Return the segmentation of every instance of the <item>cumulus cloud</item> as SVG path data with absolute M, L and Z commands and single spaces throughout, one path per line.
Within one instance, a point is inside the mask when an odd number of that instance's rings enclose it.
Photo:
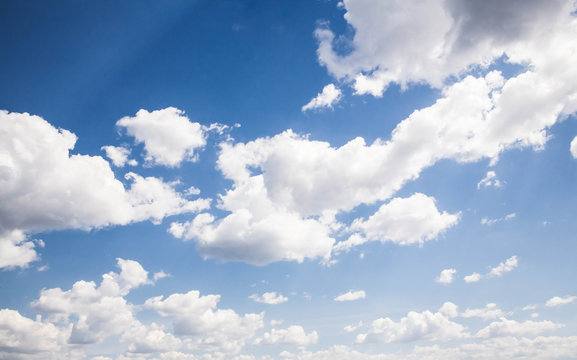
M 551 322 L 552 321 L 542 321 L 538 322 L 532 321 L 518 322 L 514 320 L 510 320 L 502 318 L 498 321 L 494 322 L 477 332 L 476 337 L 485 338 L 515 336 L 534 336 L 544 332 L 551 331 L 564 327 L 564 325 Z
M 285 329 L 272 329 L 270 332 L 266 332 L 261 338 L 257 338 L 254 343 L 256 345 L 286 345 L 305 346 L 318 343 L 318 334 L 315 330 L 307 334 L 302 326 L 292 325 Z
M 472 309 L 467 309 L 459 316 L 466 318 L 477 317 L 481 318 L 485 320 L 499 318 L 505 316 L 505 313 L 497 307 L 496 303 L 488 303 L 484 308 Z
M 125 147 L 109 146 L 104 146 L 100 148 L 105 151 L 106 155 L 112 162 L 114 166 L 119 167 L 124 167 L 127 163 L 130 165 L 137 165 L 136 160 L 129 160 L 128 158 L 130 154 L 131 150 Z
M 243 347 L 248 339 L 254 336 L 255 331 L 263 327 L 263 314 L 246 314 L 242 316 L 230 309 L 218 309 L 217 305 L 220 300 L 220 295 L 211 295 L 201 296 L 199 291 L 193 290 L 186 293 L 176 293 L 167 297 L 161 296 L 151 298 L 145 301 L 144 307 L 155 311 L 162 316 L 172 318 L 174 334 L 180 336 L 191 337 L 194 341 L 192 347 L 209 351 L 222 351 L 228 353 L 236 353 Z
M 372 322 L 371 328 L 367 333 L 359 334 L 356 339 L 356 343 L 375 342 L 389 343 L 396 342 L 408 342 L 420 340 L 428 340 L 441 341 L 462 338 L 468 336 L 463 326 L 449 319 L 456 315 L 456 305 L 451 303 L 446 303 L 438 312 L 434 313 L 428 310 L 420 313 L 411 311 L 397 323 L 389 318 L 380 318 Z
M 570 146 L 570 150 L 572 157 L 577 159 L 577 136 L 571 141 Z
M 303 112 L 314 109 L 326 107 L 331 107 L 341 99 L 342 95 L 341 90 L 331 83 L 327 85 L 323 88 L 322 92 L 320 93 L 308 103 L 301 108 Z
M 443 269 L 440 274 L 435 280 L 439 283 L 444 284 L 448 284 L 452 283 L 454 279 L 454 275 L 456 274 L 456 270 L 454 269 Z
M 345 301 L 353 301 L 362 299 L 366 298 L 366 294 L 365 291 L 361 290 L 355 291 L 351 290 L 347 292 L 339 295 L 334 298 L 334 301 L 342 302 Z
M 488 171 L 485 177 L 477 184 L 477 188 L 479 189 L 482 187 L 486 188 L 489 187 L 500 187 L 504 184 L 497 178 L 495 171 Z
M 289 301 L 287 300 L 289 299 L 281 294 L 274 292 L 266 292 L 260 296 L 256 294 L 254 294 L 248 297 L 256 302 L 268 304 L 278 304 Z
M 577 296 L 567 296 L 563 297 L 555 296 L 547 301 L 544 306 L 551 307 L 555 307 L 572 303 L 576 300 L 577 300 Z
M 143 109 L 139 110 L 134 117 L 125 117 L 117 121 L 116 125 L 126 130 L 127 134 L 134 137 L 136 142 L 144 144 L 145 159 L 149 164 L 177 167 L 184 161 L 196 161 L 198 151 L 206 145 L 205 131 L 201 124 L 191 121 L 185 116 L 183 111 L 173 107 L 163 109 L 150 112 Z
M 6 200 L 0 202 L 0 246 L 7 250 L 1 254 L 12 254 L 11 260 L 1 260 L 6 267 L 23 266 L 37 258 L 33 245 L 27 235 L 42 231 L 66 229 L 81 229 L 86 230 L 114 225 L 125 225 L 132 222 L 148 220 L 158 223 L 166 216 L 198 211 L 208 207 L 209 201 L 201 198 L 190 202 L 174 189 L 175 183 L 166 183 L 155 177 L 143 177 L 133 173 L 126 174 L 131 187 L 126 188 L 114 175 L 108 162 L 99 156 L 71 154 L 77 139 L 74 134 L 66 130 L 55 128 L 42 118 L 24 113 L 0 112 L 0 197 Z
M 465 282 L 468 283 L 479 282 L 477 281 L 481 280 L 482 276 L 481 274 L 475 272 L 470 275 L 465 276 L 464 279 Z
M 359 329 L 363 326 L 363 322 L 361 321 L 360 321 L 356 324 L 352 325 L 348 325 L 343 328 L 344 331 L 347 332 L 353 332 Z
M 67 330 L 58 328 L 53 324 L 40 321 L 35 321 L 22 316 L 18 311 L 3 308 L 0 312 L 0 358 L 8 359 L 8 357 L 3 357 L 6 353 L 19 354 L 33 354 L 45 352 L 58 352 L 66 346 Z

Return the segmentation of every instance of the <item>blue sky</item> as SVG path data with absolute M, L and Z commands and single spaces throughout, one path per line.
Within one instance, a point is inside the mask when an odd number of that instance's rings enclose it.
M 127 1 L 4 2 L 0 4 L 0 342 L 0 359 L 174 360 L 221 359 L 577 359 L 576 215 L 577 211 L 577 20 L 574 0 L 424 1 Z

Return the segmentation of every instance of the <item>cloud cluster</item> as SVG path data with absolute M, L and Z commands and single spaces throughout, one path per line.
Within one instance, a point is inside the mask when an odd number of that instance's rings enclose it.
M 126 178 L 131 185 L 127 188 L 115 177 L 108 162 L 99 156 L 71 154 L 77 139 L 70 131 L 56 128 L 40 117 L 23 113 L 0 112 L 0 196 L 3 200 L 0 204 L 0 247 L 4 250 L 0 254 L 0 264 L 6 267 L 24 266 L 37 258 L 34 249 L 34 243 L 28 238 L 29 234 L 44 231 L 66 229 L 90 229 L 148 220 L 158 223 L 166 216 L 199 211 L 208 207 L 208 200 L 202 199 L 189 201 L 174 189 L 175 183 L 166 183 L 158 178 L 141 176 L 134 173 L 127 173 Z
M 518 265 L 518 261 L 517 256 L 513 256 L 496 266 L 490 269 L 489 272 L 484 275 L 475 272 L 472 274 L 464 277 L 464 282 L 471 283 L 476 282 L 484 278 L 499 277 L 506 273 L 511 271 L 515 269 Z

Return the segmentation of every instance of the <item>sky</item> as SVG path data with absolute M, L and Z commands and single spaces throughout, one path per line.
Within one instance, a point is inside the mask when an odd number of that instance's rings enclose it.
M 577 221 L 577 3 L 572 0 L 463 0 L 155 1 L 151 0 L 57 1 L 0 1 L 0 360 L 232 360 L 577 359 Z

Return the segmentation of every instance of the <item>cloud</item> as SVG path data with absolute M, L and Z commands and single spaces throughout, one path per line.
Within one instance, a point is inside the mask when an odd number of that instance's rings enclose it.
M 8 359 L 8 357 L 3 357 L 2 354 L 10 353 L 15 354 L 33 354 L 45 352 L 57 352 L 63 349 L 66 345 L 67 331 L 64 329 L 60 329 L 50 323 L 38 322 L 22 316 L 18 311 L 3 308 L 0 312 L 0 358 Z
M 481 318 L 485 320 L 499 318 L 500 318 L 506 315 L 502 310 L 498 309 L 496 303 L 488 303 L 484 308 L 474 309 L 467 309 L 459 316 L 466 318 L 477 317 Z
M 134 137 L 136 142 L 144 144 L 145 159 L 149 164 L 177 167 L 184 161 L 196 161 L 197 156 L 196 152 L 205 146 L 206 142 L 204 128 L 198 123 L 192 122 L 185 116 L 183 111 L 173 107 L 149 112 L 143 109 L 139 110 L 134 117 L 124 117 L 117 121 L 116 125 L 126 130 L 127 134 Z
M 570 146 L 570 150 L 572 157 L 577 159 L 577 136 L 571 141 Z
M 485 177 L 477 184 L 477 188 L 479 189 L 482 187 L 486 188 L 489 187 L 501 187 L 503 184 L 497 177 L 496 173 L 493 171 L 488 171 Z
M 105 151 L 106 155 L 112 162 L 114 166 L 119 167 L 124 167 L 126 163 L 133 166 L 137 165 L 136 160 L 129 160 L 128 158 L 130 154 L 130 149 L 124 147 L 108 146 L 102 146 L 101 149 Z
M 468 283 L 476 282 L 480 280 L 482 277 L 482 275 L 478 273 L 475 272 L 472 274 L 464 277 L 464 281 Z
M 371 94 L 379 97 L 391 82 L 399 83 L 404 87 L 411 83 L 427 83 L 440 88 L 448 76 L 461 74 L 475 65 L 485 67 L 505 53 L 509 56 L 509 62 L 522 63 L 517 54 L 530 55 L 531 60 L 544 57 L 537 52 L 540 46 L 548 45 L 545 41 L 552 31 L 564 33 L 572 20 L 569 15 L 573 7 L 570 1 L 558 0 L 545 3 L 535 0 L 527 2 L 519 0 L 511 1 L 506 4 L 489 1 L 478 4 L 471 4 L 458 1 L 426 1 L 383 2 L 376 0 L 348 0 L 342 2 L 346 12 L 344 18 L 354 30 L 352 39 L 348 39 L 347 47 L 352 50 L 343 55 L 334 50 L 335 36 L 325 22 L 314 32 L 319 42 L 317 53 L 319 60 L 334 77 L 354 82 L 353 86 L 358 94 Z M 566 46 L 556 52 L 569 50 Z
M 288 298 L 282 295 L 275 292 L 267 292 L 259 296 L 256 293 L 248 297 L 256 302 L 268 304 L 278 304 L 289 301 L 288 300 Z
M 490 226 L 496 223 L 501 222 L 508 221 L 515 218 L 516 217 L 516 213 L 511 213 L 501 218 L 492 219 L 484 218 L 481 220 L 481 224 Z
M 348 325 L 343 328 L 344 331 L 347 332 L 353 332 L 357 330 L 363 326 L 363 322 L 362 321 L 358 321 L 360 322 L 354 325 Z
M 319 108 L 328 107 L 332 108 L 332 106 L 340 100 L 342 96 L 341 90 L 331 83 L 327 85 L 323 88 L 322 92 L 320 93 L 308 103 L 302 107 L 301 111 L 305 112 L 305 111 Z
M 144 307 L 155 311 L 162 316 L 172 318 L 174 334 L 178 336 L 190 337 L 195 340 L 190 346 L 208 351 L 220 351 L 228 353 L 236 353 L 243 347 L 248 339 L 254 336 L 255 331 L 263 327 L 263 314 L 246 314 L 242 316 L 230 309 L 218 309 L 217 305 L 220 300 L 220 295 L 212 295 L 200 296 L 199 291 L 193 290 L 186 293 L 176 293 L 167 297 L 161 296 L 151 298 L 145 301 Z
M 572 303 L 576 300 L 577 300 L 577 296 L 567 296 L 563 297 L 555 296 L 547 301 L 544 306 L 551 307 L 555 307 Z
M 449 284 L 453 282 L 456 271 L 455 269 L 443 269 L 440 274 L 435 280 L 437 282 L 443 284 Z
M 498 321 L 494 322 L 477 332 L 476 337 L 481 338 L 503 337 L 512 336 L 534 336 L 544 332 L 552 331 L 565 326 L 562 324 L 557 324 L 550 321 L 542 321 L 538 322 L 532 321 L 518 322 L 514 320 L 510 320 L 502 318 Z
M 254 343 L 256 345 L 285 345 L 306 346 L 317 343 L 318 339 L 318 334 L 315 330 L 306 335 L 306 333 L 302 326 L 292 325 L 285 329 L 273 329 L 269 332 L 266 332 L 261 338 L 257 338 Z
M 484 278 L 499 277 L 506 273 L 511 271 L 515 269 L 518 265 L 518 261 L 517 256 L 512 256 L 506 260 L 495 267 L 491 268 L 487 274 L 482 275 L 476 272 L 470 275 L 464 277 L 465 282 L 469 283 L 476 282 Z
M 366 292 L 362 290 L 354 291 L 351 290 L 347 292 L 337 296 L 333 299 L 338 302 L 348 301 L 354 301 L 366 298 Z
M 126 174 L 131 186 L 127 188 L 114 175 L 108 162 L 99 156 L 71 154 L 77 139 L 75 135 L 67 130 L 57 129 L 38 116 L 0 111 L 0 197 L 6 200 L 0 202 L 0 244 L 4 249 L 3 254 L 12 254 L 11 260 L 0 260 L 6 267 L 23 266 L 38 258 L 28 234 L 50 230 L 73 229 L 89 230 L 114 225 L 125 225 L 133 222 L 149 220 L 158 223 L 166 216 L 198 211 L 208 207 L 209 203 L 207 199 L 186 200 L 174 188 L 175 183 L 166 183 L 155 177 L 143 177 L 133 173 Z
M 358 335 L 356 339 L 356 343 L 377 342 L 387 343 L 398 342 L 408 342 L 422 340 L 426 340 L 441 341 L 466 337 L 465 328 L 461 325 L 450 320 L 451 315 L 455 313 L 448 309 L 455 310 L 457 305 L 452 304 L 451 308 L 445 305 L 441 308 L 439 312 L 433 313 L 428 310 L 420 313 L 411 311 L 397 323 L 389 318 L 380 318 L 372 322 L 371 328 L 368 333 Z

